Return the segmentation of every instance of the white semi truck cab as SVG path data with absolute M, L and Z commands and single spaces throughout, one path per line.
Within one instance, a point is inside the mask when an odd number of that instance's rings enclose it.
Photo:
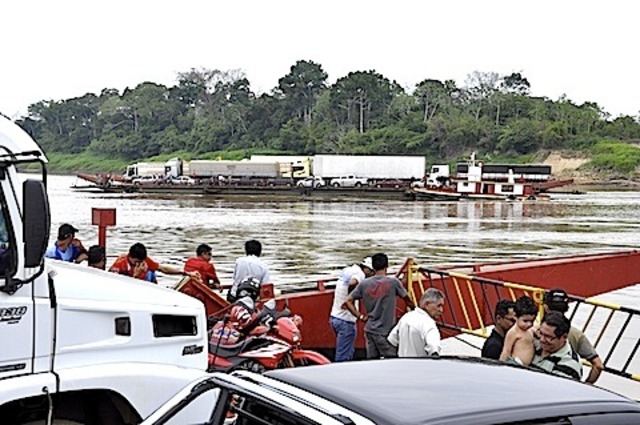
M 192 297 L 155 285 L 80 265 L 43 259 L 50 233 L 50 216 L 46 185 L 46 158 L 34 140 L 10 120 L 0 116 L 0 421 L 3 425 L 47 424 L 126 425 L 138 423 L 192 380 L 206 374 L 207 360 L 206 319 L 203 304 Z M 25 179 L 16 168 L 27 164 L 36 164 L 40 172 Z

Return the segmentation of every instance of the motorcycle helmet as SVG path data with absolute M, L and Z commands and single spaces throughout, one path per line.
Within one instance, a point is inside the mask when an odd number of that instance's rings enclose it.
M 260 295 L 261 284 L 260 280 L 252 276 L 248 276 L 243 279 L 238 285 L 236 293 L 236 298 L 239 299 L 245 297 L 250 297 L 253 301 L 257 301 Z

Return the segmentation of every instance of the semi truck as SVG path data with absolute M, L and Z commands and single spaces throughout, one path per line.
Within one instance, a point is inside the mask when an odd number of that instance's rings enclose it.
M 204 307 L 199 300 L 173 290 L 78 264 L 44 259 L 51 225 L 47 186 L 46 157 L 35 141 L 13 122 L 0 115 L 0 297 L 0 423 L 15 425 L 49 424 L 60 425 L 128 425 L 140 422 L 190 381 L 207 374 L 207 326 Z M 17 171 L 17 166 L 36 163 L 40 172 L 24 178 Z
M 415 180 L 424 178 L 426 162 L 425 157 L 419 156 L 371 156 L 349 155 L 316 155 L 313 157 L 312 170 L 312 174 L 326 179 L 330 179 L 352 175 L 365 178 L 372 180 L 395 179 L 410 180 Z
M 127 166 L 124 176 L 125 181 L 131 181 L 136 178 L 147 176 L 163 176 L 165 173 L 165 162 L 139 162 Z

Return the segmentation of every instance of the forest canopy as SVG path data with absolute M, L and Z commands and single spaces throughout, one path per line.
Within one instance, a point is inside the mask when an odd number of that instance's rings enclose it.
M 244 150 L 248 152 L 286 152 L 292 154 L 366 154 L 423 155 L 438 161 L 464 155 L 474 150 L 484 155 L 510 156 L 527 154 L 541 150 L 584 150 L 593 148 L 603 140 L 631 143 L 640 141 L 640 125 L 635 117 L 623 116 L 613 119 L 595 101 L 577 105 L 565 97 L 555 100 L 530 95 L 531 85 L 527 78 L 518 72 L 503 76 L 493 72 L 472 72 L 461 87 L 452 80 L 425 79 L 409 90 L 373 70 L 351 72 L 331 84 L 321 64 L 300 59 L 269 93 L 258 95 L 252 91 L 250 82 L 241 70 L 192 69 L 178 74 L 176 85 L 169 87 L 151 81 L 123 91 L 107 88 L 98 93 L 62 100 L 44 100 L 29 106 L 28 115 L 16 121 L 38 141 L 46 153 L 81 154 L 132 161 L 175 152 L 187 152 L 194 158 L 217 152 Z

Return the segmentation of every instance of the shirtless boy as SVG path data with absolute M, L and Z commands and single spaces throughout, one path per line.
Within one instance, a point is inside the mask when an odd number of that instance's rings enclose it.
M 510 328 L 506 335 L 502 353 L 501 352 L 500 361 L 513 361 L 521 365 L 527 366 L 532 362 L 534 355 L 533 332 L 532 328 L 538 311 L 537 306 L 531 298 L 527 296 L 522 296 L 516 301 L 514 310 L 517 318 L 516 324 Z

